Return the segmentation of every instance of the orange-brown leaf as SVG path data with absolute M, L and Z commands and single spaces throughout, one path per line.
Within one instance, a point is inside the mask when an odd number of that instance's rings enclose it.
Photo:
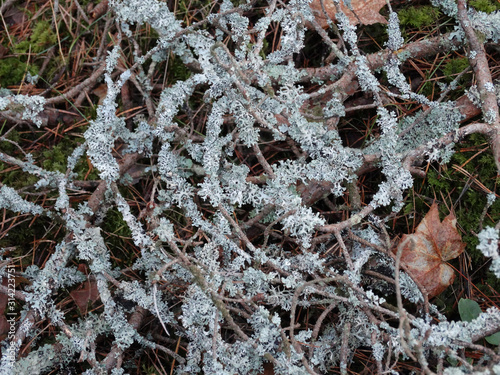
M 455 276 L 453 268 L 446 262 L 457 257 L 463 252 L 465 245 L 462 241 L 461 237 L 456 228 L 456 219 L 454 215 L 450 214 L 441 222 L 439 218 L 438 206 L 434 203 L 427 214 L 417 228 L 414 234 L 408 235 L 404 235 L 396 250 L 402 250 L 401 263 L 407 267 L 415 279 L 424 286 L 428 293 L 429 297 L 433 297 L 443 292 L 448 286 L 452 284 Z
M 366 25 L 370 25 L 376 23 L 387 23 L 386 19 L 379 13 L 381 8 L 386 5 L 386 0 L 351 0 L 353 12 L 343 4 L 341 6 L 342 11 L 349 17 L 351 24 L 355 25 L 360 23 Z M 328 28 L 327 19 L 322 9 L 321 2 L 322 1 L 326 12 L 332 21 L 335 21 L 336 8 L 333 1 L 319 0 L 313 0 L 310 5 L 319 24 L 324 28 Z

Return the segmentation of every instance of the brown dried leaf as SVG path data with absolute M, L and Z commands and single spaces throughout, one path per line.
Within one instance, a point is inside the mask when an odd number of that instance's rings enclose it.
M 12 26 L 17 25 L 15 26 L 21 27 L 25 23 L 28 18 L 27 11 L 35 12 L 34 5 L 28 7 L 28 2 L 24 2 L 18 5 L 9 7 L 8 9 L 4 9 L 2 15 L 3 19 L 8 26 Z
M 108 88 L 107 89 L 107 84 L 103 83 L 96 87 L 92 92 L 95 95 L 99 97 L 98 105 L 102 105 L 106 97 Z
M 353 12 L 343 4 L 341 6 L 342 11 L 349 17 L 351 23 L 355 25 L 360 23 L 365 25 L 369 25 L 377 23 L 387 23 L 386 19 L 379 13 L 381 8 L 386 5 L 386 0 L 351 0 Z M 319 0 L 313 0 L 310 5 L 316 17 L 317 22 L 324 28 L 328 28 L 327 19 L 322 9 L 321 2 L 322 1 L 326 12 L 331 19 L 335 21 L 336 8 L 333 1 Z
M 274 369 L 274 365 L 272 363 L 266 362 L 263 367 L 264 369 L 264 371 L 258 374 L 261 375 L 274 375 L 275 373 Z
M 98 4 L 94 7 L 92 8 L 90 7 L 94 5 L 90 3 L 89 4 L 86 10 L 90 11 L 91 17 L 92 17 L 91 22 L 93 22 L 98 18 L 104 15 L 108 10 L 108 5 L 109 1 L 107 0 L 103 0 Z
M 461 237 L 456 228 L 456 217 L 451 213 L 440 223 L 438 208 L 435 202 L 417 228 L 414 234 L 404 235 L 395 252 L 402 249 L 401 264 L 405 265 L 409 270 L 414 278 L 425 287 L 430 298 L 442 293 L 448 286 L 452 284 L 455 276 L 453 268 L 446 262 L 457 257 L 463 252 L 465 245 L 462 241 Z
M 76 290 L 71 291 L 70 294 L 82 313 L 86 313 L 89 302 L 94 303 L 99 297 L 99 293 L 97 287 L 97 283 L 92 277 L 91 279 L 82 283 L 83 287 L 82 289 Z

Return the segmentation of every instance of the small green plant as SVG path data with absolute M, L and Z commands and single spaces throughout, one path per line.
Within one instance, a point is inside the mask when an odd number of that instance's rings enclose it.
M 158 375 L 158 373 L 154 367 L 155 366 L 148 366 L 144 364 L 142 366 L 142 373 L 146 375 Z

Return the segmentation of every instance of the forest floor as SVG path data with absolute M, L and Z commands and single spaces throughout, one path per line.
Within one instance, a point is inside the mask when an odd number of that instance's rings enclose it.
M 75 147 L 83 141 L 83 135 L 106 94 L 106 86 L 95 68 L 117 40 L 115 24 L 106 1 L 72 0 L 48 1 L 44 0 L 2 1 L 0 41 L 0 97 L 10 93 L 42 96 L 52 99 L 52 109 L 43 113 L 45 126 L 39 128 L 27 122 L 16 123 L 7 118 L 0 119 L 0 151 L 19 158 L 29 153 L 46 169 L 65 173 L 67 158 Z M 484 227 L 496 225 L 500 220 L 500 198 L 488 208 L 487 197 L 493 194 L 498 198 L 500 180 L 486 137 L 474 135 L 455 147 L 455 153 L 447 165 L 429 164 L 425 166 L 426 177 L 417 179 L 405 198 L 404 207 L 391 221 L 391 233 L 395 241 L 404 235 L 413 233 L 434 202 L 439 203 L 441 218 L 452 212 L 456 216 L 458 232 L 466 246 L 462 255 L 449 262 L 456 274 L 455 283 L 432 300 L 447 317 L 460 319 L 458 304 L 461 298 L 477 301 L 483 311 L 492 306 L 500 307 L 500 282 L 488 270 L 490 261 L 477 250 L 477 235 Z M 18 257 L 19 272 L 32 265 L 42 266 L 64 234 L 63 226 L 34 220 L 32 216 L 23 214 L 14 215 L 2 209 L 0 221 L 0 247 L 11 250 L 11 256 Z M 413 89 L 435 101 L 439 96 L 441 83 L 448 83 L 461 74 L 460 89 L 453 92 L 453 99 L 459 99 L 475 80 L 464 50 L 459 49 L 452 52 L 414 60 L 406 68 Z M 393 2 L 399 13 L 406 41 L 415 41 L 439 34 L 446 25 L 446 18 L 423 1 L 407 2 Z M 104 226 L 107 241 L 114 246 L 117 263 L 132 256 L 129 249 L 134 248 L 130 234 L 118 212 L 111 210 Z M 368 140 L 376 115 L 372 109 L 347 116 L 343 121 L 341 135 L 345 143 L 354 147 Z M 179 59 L 173 55 L 156 68 L 152 100 L 157 102 L 162 89 L 188 77 L 192 73 Z M 167 0 L 168 6 L 187 25 L 203 20 L 218 6 L 214 2 L 203 0 Z M 122 91 L 118 113 L 130 122 L 147 113 L 147 106 L 133 85 L 126 85 Z M 0 161 L 0 182 L 21 192 L 29 190 L 37 180 L 16 166 Z M 133 64 L 132 50 L 138 48 L 145 52 L 154 46 L 158 36 L 150 26 L 144 25 L 134 31 L 138 45 L 129 44 L 125 49 L 118 68 L 124 70 Z M 380 50 L 386 34 L 384 24 L 358 27 L 360 46 L 366 53 Z M 303 55 L 296 57 L 296 66 L 307 68 L 326 58 L 323 54 L 325 47 L 318 36 L 311 33 L 308 37 Z M 94 188 L 99 175 L 87 159 L 79 163 L 75 170 L 82 187 Z M 151 356 L 137 359 L 137 365 L 143 374 L 170 373 L 174 367 L 160 370 L 159 359 Z M 498 45 L 486 48 L 493 80 L 500 80 L 500 50 Z M 139 185 L 130 185 L 127 198 L 131 206 L 143 206 L 145 193 Z M 371 195 L 377 186 L 369 173 L 359 180 L 362 194 Z M 479 10 L 492 11 L 500 9 L 500 1 L 471 1 Z M 78 295 L 59 301 L 61 308 L 73 309 L 77 317 Z M 55 198 L 42 190 L 29 195 L 38 202 L 49 202 Z M 75 192 L 70 198 L 75 203 L 85 201 L 89 196 Z M 70 92 L 78 87 L 69 100 L 61 98 L 60 94 Z M 7 328 L 0 326 L 0 339 L 6 338 Z M 279 41 L 271 35 L 268 49 Z M 42 334 L 50 341 L 53 332 L 48 330 Z M 358 361 L 370 360 L 357 351 Z M 206 112 L 200 103 L 200 123 Z M 363 97 L 359 95 L 359 104 L 363 105 Z M 322 214 L 329 214 L 324 207 Z M 269 151 L 265 156 L 273 157 Z M 85 87 L 78 86 L 85 81 Z

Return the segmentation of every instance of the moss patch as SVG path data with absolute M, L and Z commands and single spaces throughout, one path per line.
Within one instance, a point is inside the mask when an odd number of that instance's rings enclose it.
M 442 70 L 445 76 L 447 81 L 450 82 L 456 77 L 452 76 L 460 73 L 464 70 L 469 67 L 469 62 L 467 58 L 456 58 L 454 59 L 450 59 L 447 63 L 442 66 Z M 466 77 L 462 77 L 462 81 L 464 78 Z
M 420 7 L 412 7 L 405 9 L 399 10 L 398 15 L 401 25 L 405 27 L 409 26 L 415 28 L 420 28 L 427 27 L 432 25 L 438 20 L 441 15 L 438 9 L 431 6 L 424 6 Z
M 469 2 L 470 5 L 478 11 L 481 11 L 487 13 L 491 13 L 499 9 L 500 9 L 500 4 L 498 1 L 482 0 L 474 0 Z
M 0 87 L 5 87 L 14 85 L 18 85 L 22 80 L 25 74 L 28 72 L 32 75 L 36 75 L 38 72 L 38 67 L 34 66 L 29 66 L 16 57 L 7 57 L 9 58 L 0 59 Z
M 53 30 L 52 30 L 48 21 L 40 21 L 37 22 L 29 39 L 20 42 L 14 46 L 14 52 L 19 53 L 25 53 L 29 52 L 34 53 L 40 53 L 57 43 L 57 37 Z

